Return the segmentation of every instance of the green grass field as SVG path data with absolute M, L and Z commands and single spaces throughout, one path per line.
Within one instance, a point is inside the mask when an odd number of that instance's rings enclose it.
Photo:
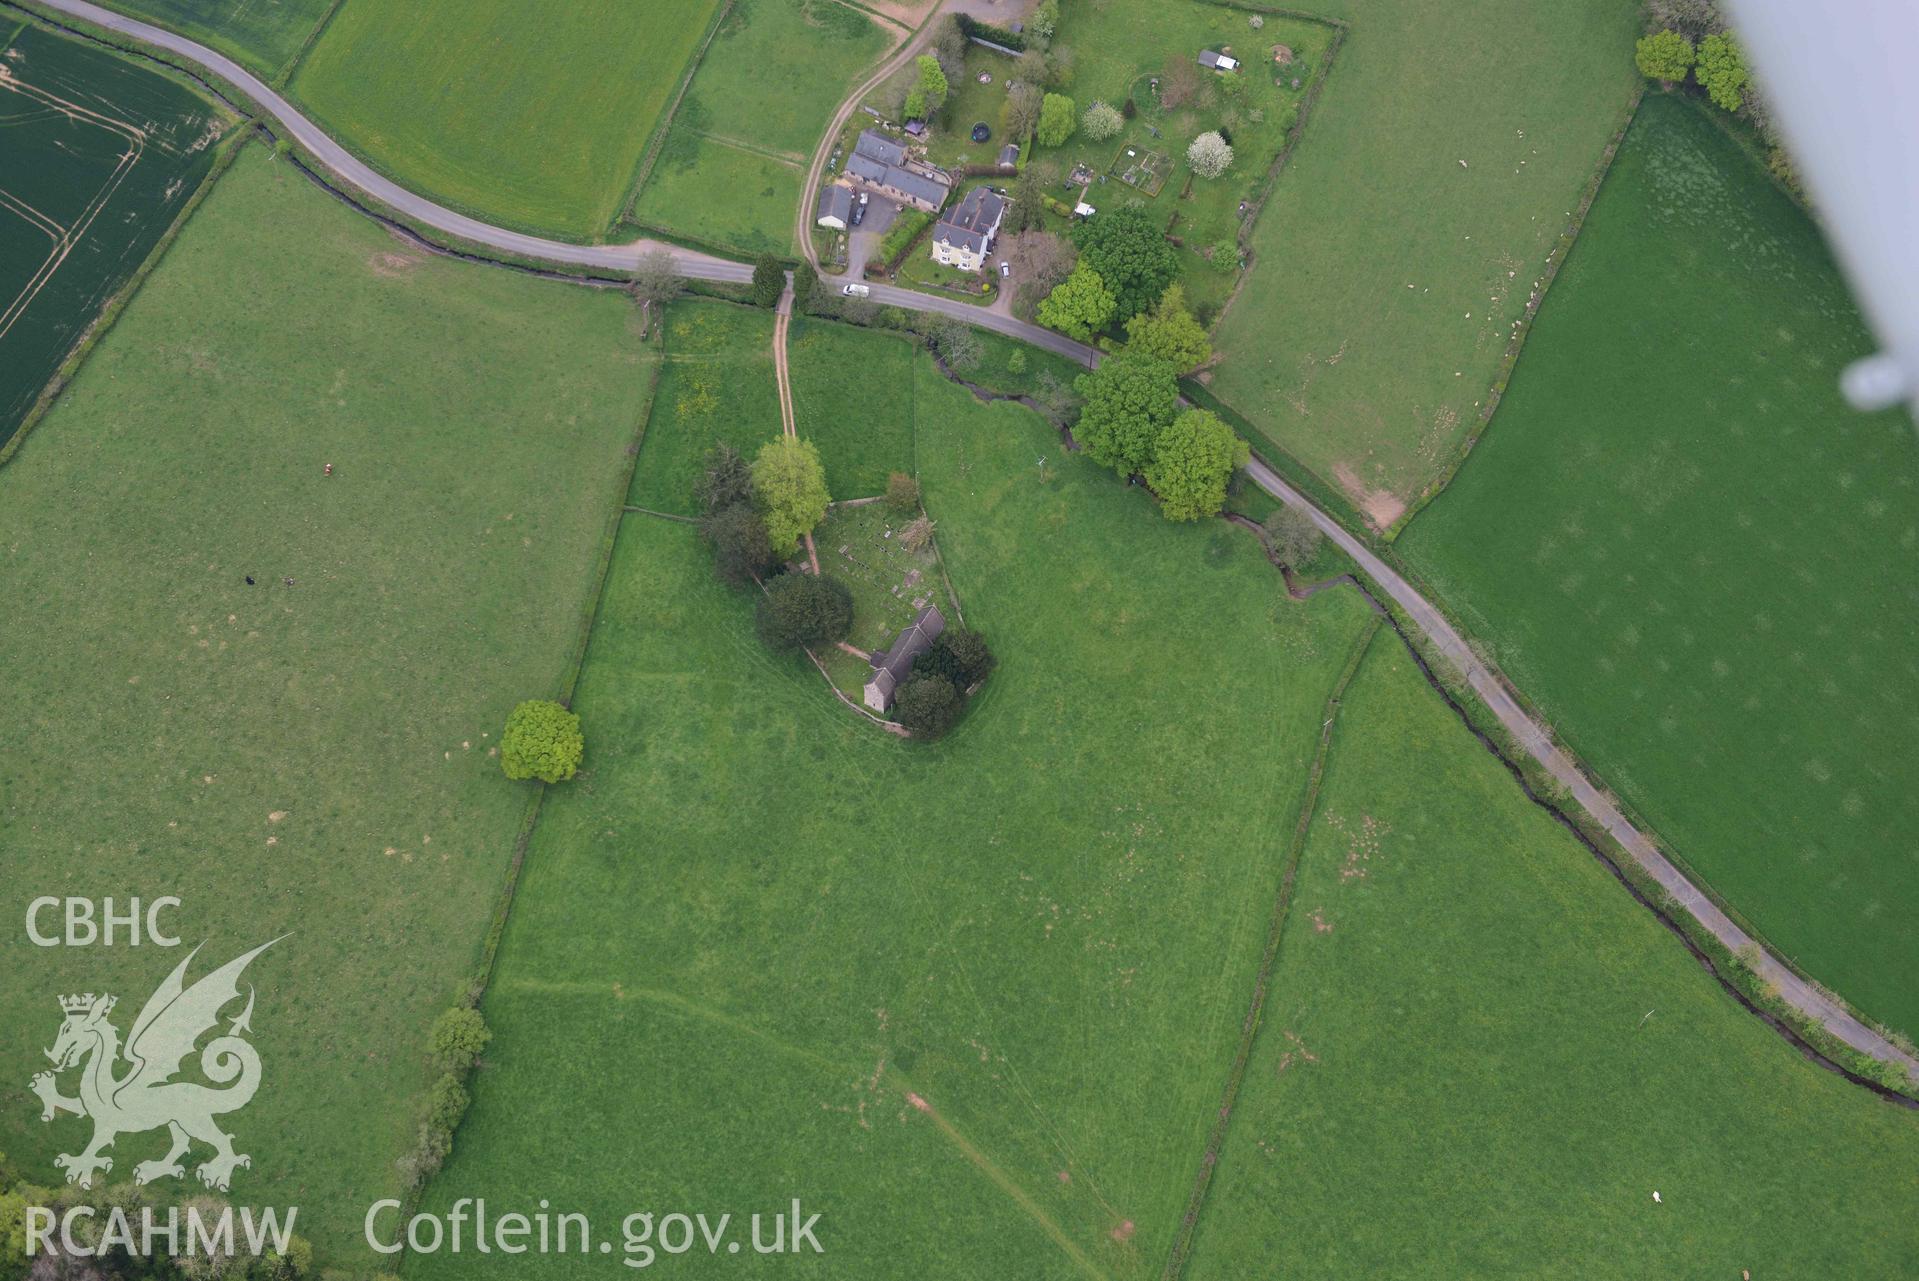
M 1814 225 L 1712 120 L 1683 100 L 1649 96 L 1542 316 L 1493 427 L 1448 491 L 1410 526 L 1401 546 L 1569 742 L 1705 880 L 1810 974 L 1893 1026 L 1919 1031 L 1919 991 L 1905 978 L 1919 962 L 1919 861 L 1912 832 L 1919 823 L 1908 738 L 1919 704 L 1911 638 L 1919 628 L 1919 453 L 1905 415 L 1857 416 L 1837 396 L 1838 370 L 1872 348 Z
M 633 216 L 640 224 L 744 254 L 791 253 L 794 222 L 807 164 L 834 108 L 859 77 L 893 46 L 891 31 L 840 0 L 736 0 L 692 80 L 661 153 L 634 203 Z
M 922 479 L 969 621 L 990 635 L 1002 663 L 957 733 L 932 748 L 890 739 L 837 705 L 809 664 L 769 658 L 751 632 L 751 597 L 719 586 L 692 529 L 639 515 L 626 518 L 577 700 L 593 744 L 590 772 L 547 799 L 485 1009 L 498 1032 L 454 1157 L 426 1200 L 437 1211 L 459 1196 L 549 1197 L 609 1225 L 639 1209 L 773 1210 L 796 1196 L 818 1212 L 831 1275 L 1157 1276 L 1194 1175 L 1235 1040 L 1327 691 L 1369 616 L 1351 593 L 1290 603 L 1249 537 L 1226 528 L 1165 525 L 1142 495 L 1071 459 L 1040 475 L 1032 458 L 1058 438 L 1031 413 L 930 379 L 917 395 Z M 418 1276 L 510 1275 L 519 1265 L 470 1255 L 416 1260 Z M 604 1261 L 545 1259 L 554 1275 L 598 1275 Z M 682 1270 L 727 1272 L 702 1253 L 675 1260 Z M 1195 617 L 1220 643 L 1191 647 Z
M 518 0 L 345 0 L 297 72 L 292 89 L 329 132 L 408 186 L 496 222 L 576 240 L 596 240 L 608 232 L 623 206 L 646 148 L 720 0 L 681 0 L 644 4 L 602 0 L 530 9 Z
M 0 58 L 10 74 L 0 82 L 0 353 L 0 448 L 5 446 L 80 337 L 148 256 L 201 184 L 213 162 L 216 143 L 231 120 L 180 83 L 93 46 L 28 24 L 0 21 Z
M 1105 4 L 1065 5 L 1055 43 L 1072 49 L 1072 79 L 1066 90 L 1082 112 L 1097 99 L 1118 107 L 1132 96 L 1139 113 L 1116 138 L 1095 142 L 1078 132 L 1057 149 L 1038 148 L 1033 156 L 1064 180 L 1078 162 L 1106 178 L 1095 182 L 1085 198 L 1097 207 L 1142 202 L 1181 240 L 1181 274 L 1190 304 L 1209 317 L 1223 304 L 1238 278 L 1236 253 L 1215 263 L 1201 252 L 1238 236 L 1241 204 L 1256 200 L 1334 32 L 1325 24 L 1274 14 L 1261 15 L 1263 27 L 1252 29 L 1247 11 L 1190 0 L 1106 0 Z M 1240 98 L 1231 101 L 1221 93 L 1214 73 L 1195 68 L 1199 92 L 1190 104 L 1164 111 L 1148 83 L 1172 61 L 1228 45 L 1243 62 Z M 1194 179 L 1184 154 L 1196 135 L 1223 126 L 1231 136 L 1236 155 L 1233 169 L 1217 180 Z M 1164 156 L 1163 183 L 1156 192 L 1120 179 L 1150 151 Z M 1275 65 L 1272 50 L 1279 44 L 1294 51 L 1292 64 Z M 1053 186 L 1051 192 L 1072 204 L 1080 188 Z
M 914 412 L 916 376 L 927 363 L 916 357 L 916 344 L 900 334 L 816 320 L 796 319 L 788 336 L 789 368 L 797 432 L 818 446 L 836 499 L 882 495 L 891 472 L 914 473 Z M 938 377 L 929 367 L 923 376 Z
M 864 71 L 892 47 L 894 32 L 842 0 L 736 0 L 691 83 L 674 123 L 761 148 L 784 152 L 802 164 L 811 157 L 833 110 Z
M 804 164 L 700 134 L 675 123 L 670 129 L 656 163 L 633 204 L 633 217 L 639 231 L 654 231 L 743 257 L 767 253 L 782 256 L 791 254 L 794 219 L 804 180 Z
M 1396 520 L 1406 502 L 1447 470 L 1476 420 L 1530 292 L 1625 110 L 1637 79 L 1631 56 L 1639 7 L 1629 0 L 1547 5 L 1511 0 L 1464 6 L 1432 0 L 1340 0 L 1324 10 L 1353 24 L 1307 128 L 1260 219 L 1254 238 L 1258 264 L 1215 335 L 1223 360 L 1211 387 L 1283 447 L 1341 486 L 1383 526 Z
M 781 417 L 771 348 L 773 315 L 770 311 L 716 301 L 685 301 L 674 304 L 665 317 L 666 363 L 627 502 L 657 511 L 690 516 L 699 513 L 693 494 L 707 449 L 724 440 L 750 459 L 761 445 L 781 434 Z
M 1853 1277 L 1910 1275 L 1919 1261 L 1919 1227 L 1906 1211 L 1919 1191 L 1919 1119 L 1812 1065 L 1733 1001 L 1565 830 L 1532 803 L 1429 689 L 1395 636 L 1382 631 L 1340 706 L 1324 786 L 1300 866 L 1270 995 L 1186 1273 L 1194 1281 L 1257 1276 L 1342 1277 Z
M 107 7 L 176 31 L 226 53 L 271 81 L 286 70 L 332 6 L 332 0 L 116 0 Z
M 36 895 L 182 897 L 169 922 L 188 946 L 206 942 L 194 974 L 290 930 L 248 973 L 259 995 L 251 1026 L 266 1069 L 259 1097 L 230 1124 L 254 1164 L 234 1181 L 236 1203 L 301 1206 L 299 1230 L 337 1257 L 355 1246 L 365 1205 L 397 1184 L 393 1162 L 414 1140 L 427 1026 L 471 981 L 529 793 L 504 779 L 490 750 L 513 704 L 560 691 L 646 402 L 653 362 L 628 299 L 418 254 L 255 147 L 228 171 L 66 394 L 0 474 L 8 626 L 0 626 L 0 715 L 7 725 L 0 873 L 9 928 L 0 939 L 1 1079 L 0 1146 L 31 1182 L 59 1181 L 50 1158 L 85 1143 L 83 1120 L 44 1125 L 24 1090 L 59 1022 L 58 992 L 117 992 L 121 1031 L 183 954 L 144 948 L 40 949 L 19 928 Z M 116 1180 L 164 1149 L 164 1135 L 124 1136 L 113 1150 Z

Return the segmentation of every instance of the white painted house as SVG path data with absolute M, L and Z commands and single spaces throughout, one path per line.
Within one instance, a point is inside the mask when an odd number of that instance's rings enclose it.
M 1006 201 L 987 187 L 977 187 L 972 190 L 949 212 L 938 221 L 932 234 L 931 255 L 936 262 L 975 273 L 983 269 L 1004 216 Z

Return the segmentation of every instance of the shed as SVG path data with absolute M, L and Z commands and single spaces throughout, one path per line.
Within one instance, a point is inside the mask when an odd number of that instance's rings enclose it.
M 1240 66 L 1236 59 L 1224 53 L 1212 50 L 1204 50 L 1198 54 L 1198 62 L 1201 67 L 1223 73 L 1235 71 Z
M 824 186 L 820 192 L 816 214 L 817 225 L 836 230 L 847 230 L 854 203 L 854 194 L 850 188 L 839 184 Z

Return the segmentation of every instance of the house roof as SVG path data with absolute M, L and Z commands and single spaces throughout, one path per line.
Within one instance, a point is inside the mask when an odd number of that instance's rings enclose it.
M 964 246 L 976 253 L 984 253 L 1002 218 L 1006 202 L 988 188 L 976 187 L 939 221 L 934 230 L 934 239 Z
M 850 216 L 855 198 L 851 189 L 842 185 L 834 184 L 823 187 L 820 192 L 816 215 L 817 219 L 836 218 L 843 222 Z
M 867 156 L 885 165 L 902 165 L 906 157 L 905 145 L 872 130 L 863 130 L 856 139 L 855 154 Z
M 936 208 L 944 202 L 949 192 L 948 187 L 942 182 L 896 165 L 888 164 L 856 152 L 847 162 L 845 172 L 868 182 L 905 193 Z
M 877 686 L 885 697 L 890 698 L 895 689 L 906 680 L 917 657 L 931 648 L 933 641 L 944 631 L 945 621 L 937 606 L 929 605 L 901 632 L 891 648 L 876 661 L 869 676 L 868 685 Z

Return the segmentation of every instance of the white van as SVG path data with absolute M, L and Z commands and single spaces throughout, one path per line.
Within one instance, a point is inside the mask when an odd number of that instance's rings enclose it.
M 846 297 L 865 298 L 870 297 L 870 286 L 862 283 L 850 283 L 843 286 L 841 293 Z

